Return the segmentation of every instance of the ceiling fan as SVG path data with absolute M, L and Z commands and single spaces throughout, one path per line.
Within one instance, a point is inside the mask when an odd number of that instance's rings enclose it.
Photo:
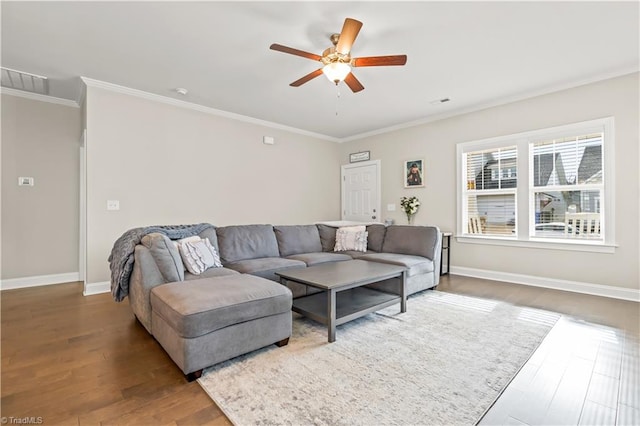
M 406 65 L 407 55 L 378 56 L 354 58 L 350 56 L 352 46 L 363 24 L 355 19 L 346 18 L 341 33 L 331 35 L 330 39 L 334 46 L 323 51 L 322 56 L 278 44 L 271 44 L 270 49 L 322 62 L 322 67 L 291 83 L 290 86 L 297 87 L 324 73 L 328 79 L 337 85 L 343 80 L 355 94 L 365 88 L 351 71 L 352 67 L 379 66 Z

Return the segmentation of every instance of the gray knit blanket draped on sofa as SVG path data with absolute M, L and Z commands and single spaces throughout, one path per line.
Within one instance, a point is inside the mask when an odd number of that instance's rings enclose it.
M 183 225 L 164 225 L 143 227 L 131 229 L 127 231 L 120 237 L 115 242 L 108 260 L 110 264 L 111 276 L 111 292 L 115 301 L 120 302 L 128 295 L 129 287 L 129 281 L 133 268 L 135 246 L 140 243 L 142 238 L 146 235 L 152 233 L 161 233 L 165 235 L 170 239 L 179 239 L 184 238 L 198 234 L 206 229 L 213 227 L 213 225 L 208 223 L 199 223 L 201 224 Z

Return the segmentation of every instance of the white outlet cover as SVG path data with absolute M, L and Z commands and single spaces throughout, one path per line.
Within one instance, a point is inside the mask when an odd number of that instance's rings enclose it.
M 263 143 L 269 145 L 274 145 L 275 141 L 274 137 L 266 136 L 264 136 L 263 139 Z
M 112 210 L 110 211 L 119 210 L 119 200 L 107 200 L 107 210 Z
M 396 205 L 394 204 L 387 204 L 387 211 L 396 211 Z

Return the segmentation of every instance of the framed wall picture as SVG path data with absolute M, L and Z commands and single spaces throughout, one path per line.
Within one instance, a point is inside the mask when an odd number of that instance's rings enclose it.
M 424 160 L 420 159 L 416 159 L 412 160 L 408 160 L 404 162 L 403 174 L 404 180 L 404 187 L 409 188 L 424 187 Z

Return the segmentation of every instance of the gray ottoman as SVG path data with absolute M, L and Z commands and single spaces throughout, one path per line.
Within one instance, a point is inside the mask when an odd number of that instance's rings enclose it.
M 275 343 L 279 346 L 287 345 L 292 329 L 292 294 L 288 288 L 270 280 L 250 275 L 242 274 L 170 283 L 153 288 L 150 299 L 152 308 L 152 328 L 154 336 L 190 381 L 200 377 L 203 368 Z

